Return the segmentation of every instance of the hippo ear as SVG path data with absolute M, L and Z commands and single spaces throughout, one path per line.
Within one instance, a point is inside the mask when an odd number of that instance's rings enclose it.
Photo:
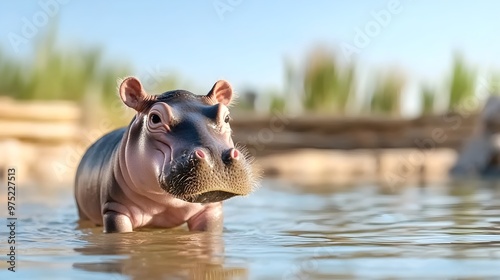
M 223 80 L 218 80 L 214 85 L 210 91 L 207 95 L 208 98 L 223 104 L 227 106 L 228 105 L 229 105 L 233 97 L 233 91 L 231 86 L 227 81 Z
M 140 82 L 137 78 L 133 77 L 129 77 L 124 79 L 120 85 L 119 89 L 119 93 L 122 100 L 127 106 L 134 109 L 137 111 L 143 110 L 144 106 L 143 106 L 146 101 L 150 99 L 150 97 L 145 91 Z

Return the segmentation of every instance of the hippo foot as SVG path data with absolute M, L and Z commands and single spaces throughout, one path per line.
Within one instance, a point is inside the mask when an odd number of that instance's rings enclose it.
M 103 219 L 104 233 L 117 233 L 132 232 L 133 228 L 132 223 L 129 217 L 123 214 L 118 213 L 114 211 L 109 211 L 105 213 L 104 214 Z
M 203 210 L 186 220 L 188 227 L 190 231 L 208 231 L 217 233 L 223 231 L 223 215 L 221 203 L 216 203 L 206 206 Z M 134 226 L 129 216 L 110 210 L 104 213 L 103 218 L 103 229 L 104 233 L 125 233 L 134 231 Z M 139 225 L 139 227 L 147 226 L 154 227 L 165 227 L 160 224 L 151 223 L 146 225 Z
M 187 221 L 188 227 L 190 231 L 202 231 L 219 232 L 223 232 L 223 218 L 222 205 L 218 204 L 217 206 L 210 206 L 204 209 L 203 211 L 192 217 Z

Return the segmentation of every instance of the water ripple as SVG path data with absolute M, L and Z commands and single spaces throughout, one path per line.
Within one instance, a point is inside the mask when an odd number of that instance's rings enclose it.
M 225 229 L 223 234 L 191 233 L 183 229 L 148 229 L 126 234 L 103 235 L 101 228 L 78 228 L 76 211 L 71 195 L 55 197 L 52 201 L 27 199 L 20 212 L 17 229 L 18 251 L 20 265 L 18 277 L 29 279 L 39 277 L 49 279 L 242 279 L 431 279 L 500 278 L 500 187 L 479 182 L 429 186 L 408 186 L 390 190 L 374 185 L 353 186 L 344 188 L 325 186 L 320 191 L 273 181 L 265 181 L 262 188 L 252 196 L 232 199 L 225 203 Z M 3 261 L 1 267 L 4 272 L 7 265 Z

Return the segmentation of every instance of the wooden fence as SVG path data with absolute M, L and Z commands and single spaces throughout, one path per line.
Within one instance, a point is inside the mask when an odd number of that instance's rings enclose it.
M 282 115 L 267 116 L 245 115 L 237 115 L 231 123 L 235 141 L 245 145 L 258 154 L 267 154 L 285 150 L 306 148 L 327 149 L 340 149 L 344 150 L 359 149 L 414 148 L 428 147 L 432 143 L 432 147 L 459 149 L 474 131 L 478 116 L 477 114 L 469 115 L 450 114 L 418 117 L 414 119 L 399 119 L 379 117 L 342 117 L 312 116 L 290 117 Z M 79 107 L 69 102 L 15 102 L 9 99 L 0 99 L 0 139 L 15 139 L 32 142 L 58 142 L 77 141 L 81 139 L 82 133 L 81 119 L 83 114 Z
M 431 171 L 440 170 L 435 177 L 444 177 L 455 161 L 456 153 L 450 150 L 460 149 L 471 135 L 477 132 L 478 114 L 468 115 L 452 114 L 437 116 L 426 116 L 413 119 L 399 119 L 376 117 L 340 117 L 312 116 L 292 117 L 281 115 L 264 116 L 235 114 L 232 124 L 235 142 L 245 145 L 253 155 L 260 156 L 265 171 L 270 173 L 274 172 L 290 176 L 299 174 L 301 178 L 337 177 L 342 174 L 353 173 L 352 178 L 359 178 L 361 173 L 373 177 L 385 178 L 387 174 L 400 173 L 401 159 L 416 149 L 444 148 L 426 159 L 413 168 L 415 175 L 425 169 Z M 94 139 L 89 139 L 87 132 L 95 130 L 81 126 L 84 113 L 76 104 L 65 102 L 16 102 L 9 99 L 0 99 L 0 172 L 8 165 L 13 163 L 23 169 L 25 175 L 29 174 L 36 185 L 44 179 L 50 186 L 55 178 L 67 185 L 74 179 L 74 172 L 85 149 Z M 304 175 L 303 162 L 309 162 L 309 175 Z M 315 153 L 312 149 L 330 149 L 329 153 Z M 108 131 L 97 129 L 98 133 L 90 133 L 95 138 Z M 500 125 L 490 124 L 494 131 L 500 131 Z M 313 152 L 304 153 L 303 149 L 308 149 Z M 352 152 L 341 152 L 344 150 L 357 150 Z M 334 168 L 338 175 L 332 176 Z
M 444 115 L 425 116 L 413 119 L 397 119 L 377 117 L 364 117 L 360 118 L 315 116 L 305 117 L 293 117 L 277 116 L 267 117 L 241 116 L 233 121 L 232 126 L 234 133 L 234 141 L 247 145 L 255 154 L 268 154 L 293 149 L 313 148 L 318 149 L 339 149 L 343 150 L 362 149 L 420 148 L 445 148 L 460 149 L 464 143 L 474 132 L 477 121 L 478 115 L 469 115 L 450 114 Z
M 80 122 L 82 115 L 80 108 L 73 103 L 69 102 L 17 102 L 7 98 L 2 98 L 0 101 L 0 139 L 17 139 L 22 141 L 37 142 L 58 142 L 75 141 L 79 139 Z

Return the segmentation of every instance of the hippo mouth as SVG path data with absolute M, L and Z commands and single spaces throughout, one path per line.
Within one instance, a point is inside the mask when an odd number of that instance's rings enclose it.
M 207 151 L 203 157 L 197 157 L 194 153 L 189 156 L 177 161 L 173 161 L 170 168 L 160 176 L 159 181 L 161 187 L 168 193 L 179 199 L 192 203 L 206 203 L 219 202 L 240 195 L 246 195 L 252 192 L 256 185 L 256 179 L 253 171 L 252 162 L 245 157 L 238 157 L 238 159 L 227 160 L 224 153 L 220 159 L 216 158 L 212 154 Z
M 239 195 L 234 193 L 223 191 L 209 191 L 207 192 L 194 195 L 188 195 L 181 197 L 180 198 L 185 201 L 193 203 L 206 203 L 219 202 L 230 198 L 234 196 L 235 196 Z

